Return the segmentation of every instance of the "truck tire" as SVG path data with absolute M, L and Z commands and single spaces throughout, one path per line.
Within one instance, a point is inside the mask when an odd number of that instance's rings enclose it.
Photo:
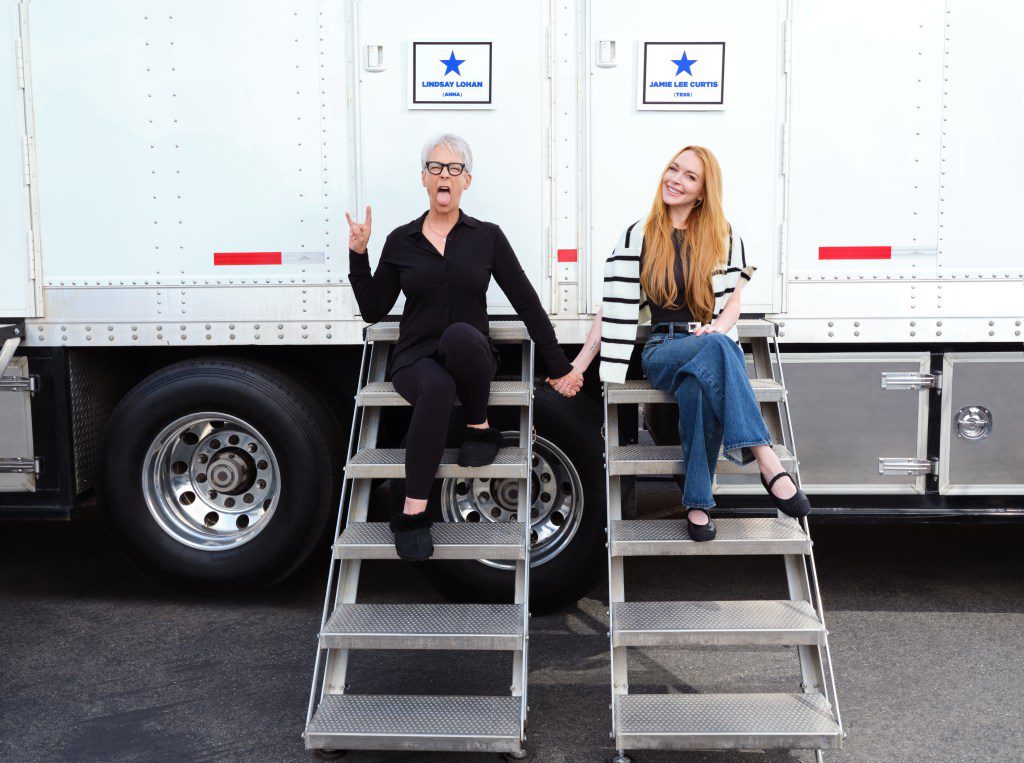
M 233 588 L 269 585 L 282 579 L 302 565 L 324 535 L 334 506 L 339 471 L 340 436 L 332 414 L 299 382 L 268 365 L 249 360 L 203 359 L 175 363 L 145 378 L 120 401 L 111 416 L 102 444 L 101 496 L 110 528 L 117 542 L 130 558 L 157 576 L 185 582 Z
M 582 396 L 564 398 L 545 384 L 535 391 L 534 424 L 538 436 L 534 444 L 532 531 L 534 535 L 530 576 L 531 611 L 541 613 L 576 601 L 588 591 L 607 567 L 605 545 L 606 506 L 603 464 L 604 446 L 601 431 L 603 416 L 597 404 Z M 518 487 L 517 480 L 481 480 L 447 479 L 435 481 L 428 507 L 436 521 L 514 521 L 516 502 L 511 490 Z M 441 595 L 457 601 L 511 601 L 514 588 L 513 562 L 476 560 L 439 560 L 420 566 Z M 390 499 L 392 510 L 399 510 L 404 501 L 404 480 L 391 480 Z M 505 428 L 508 445 L 517 443 L 517 431 Z

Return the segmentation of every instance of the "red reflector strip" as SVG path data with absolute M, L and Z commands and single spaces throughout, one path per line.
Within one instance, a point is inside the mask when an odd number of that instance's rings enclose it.
M 557 252 L 557 262 L 577 262 L 578 258 L 578 249 L 559 249 Z
M 892 248 L 888 246 L 868 246 L 866 247 L 819 247 L 819 260 L 873 259 L 891 259 Z
M 282 252 L 214 252 L 214 266 L 231 265 L 278 265 L 282 264 Z

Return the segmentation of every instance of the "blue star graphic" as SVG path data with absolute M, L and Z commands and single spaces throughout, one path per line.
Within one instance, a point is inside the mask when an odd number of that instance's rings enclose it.
M 446 70 L 443 76 L 447 76 L 449 73 L 454 72 L 460 76 L 461 74 L 459 67 L 465 60 L 456 58 L 453 51 L 451 51 L 449 59 L 445 60 L 443 59 L 439 61 L 446 66 Z
M 690 68 L 692 64 L 696 63 L 696 59 L 692 60 L 688 59 L 685 50 L 682 57 L 683 58 L 676 60 L 672 60 L 672 63 L 677 64 L 677 69 L 676 76 L 685 71 L 688 75 L 693 76 Z

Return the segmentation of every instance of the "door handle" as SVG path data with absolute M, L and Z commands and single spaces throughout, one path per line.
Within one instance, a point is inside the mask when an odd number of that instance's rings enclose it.
M 365 47 L 365 52 L 364 67 L 366 71 L 375 72 L 384 71 L 386 67 L 384 63 L 384 49 L 382 44 L 367 44 Z
M 616 44 L 615 40 L 599 40 L 597 43 L 597 53 L 596 66 L 604 68 L 610 68 L 617 66 L 616 53 Z

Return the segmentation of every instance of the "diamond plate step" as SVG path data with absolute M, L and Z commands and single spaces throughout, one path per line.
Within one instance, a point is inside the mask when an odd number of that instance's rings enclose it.
M 616 746 L 620 748 L 673 749 L 839 749 L 841 741 L 839 728 L 824 696 L 819 693 L 802 694 L 683 694 L 657 695 L 630 694 L 620 696 L 617 703 Z
M 788 517 L 767 518 L 716 518 L 717 537 L 711 541 L 695 542 L 689 538 L 685 519 L 651 520 L 620 520 L 612 522 L 611 539 L 612 556 L 736 555 L 808 554 L 812 543 L 797 521 Z
M 613 476 L 620 475 L 654 475 L 685 474 L 685 467 L 682 461 L 681 445 L 626 445 L 611 447 L 610 452 L 609 474 Z M 756 462 L 741 466 L 719 456 L 716 468 L 717 474 L 755 474 L 758 469 Z M 795 466 L 795 460 L 791 453 L 781 444 L 772 445 L 774 451 L 778 456 L 784 469 L 791 472 Z
M 523 605 L 516 604 L 339 604 L 332 614 L 320 635 L 321 648 L 390 649 L 447 649 L 514 650 L 523 648 Z
M 621 384 L 609 383 L 608 388 L 608 403 L 613 404 L 664 403 L 674 404 L 676 400 L 671 394 L 654 388 L 645 378 L 641 380 L 630 380 Z M 756 398 L 759 402 L 777 402 L 786 399 L 786 389 L 778 382 L 772 379 L 756 378 L 751 378 L 750 382 Z
M 306 749 L 367 749 L 514 752 L 520 750 L 520 698 L 508 696 L 417 696 L 329 694 L 323 697 L 304 734 Z
M 488 406 L 529 406 L 530 394 L 530 387 L 527 382 L 502 380 L 491 382 Z M 357 393 L 356 402 L 357 406 L 408 406 L 409 404 L 395 389 L 391 382 L 373 382 L 366 385 Z M 456 405 L 462 404 L 456 397 Z
M 457 464 L 458 449 L 445 448 L 436 474 L 437 478 L 457 477 L 526 478 L 528 470 L 526 459 L 526 449 L 517 447 L 501 447 L 493 464 L 482 467 L 462 467 Z M 346 478 L 400 478 L 405 476 L 405 449 L 362 449 L 354 455 L 345 467 Z
M 784 600 L 755 600 L 745 601 L 616 602 L 612 603 L 612 625 L 614 646 L 645 647 L 691 645 L 818 645 L 824 643 L 824 630 L 809 602 Z
M 435 523 L 431 528 L 431 535 L 434 546 L 433 559 L 467 559 L 516 560 L 525 558 L 525 528 L 522 523 L 510 522 L 495 522 L 461 523 Z M 358 522 L 349 524 L 336 540 L 334 547 L 334 558 L 371 559 L 397 559 L 393 536 L 386 522 Z
M 488 333 L 492 341 L 496 343 L 518 343 L 530 340 L 528 331 L 522 321 L 490 321 L 488 327 Z M 397 342 L 399 335 L 399 322 L 382 322 L 367 327 L 367 339 L 372 342 L 391 343 Z

